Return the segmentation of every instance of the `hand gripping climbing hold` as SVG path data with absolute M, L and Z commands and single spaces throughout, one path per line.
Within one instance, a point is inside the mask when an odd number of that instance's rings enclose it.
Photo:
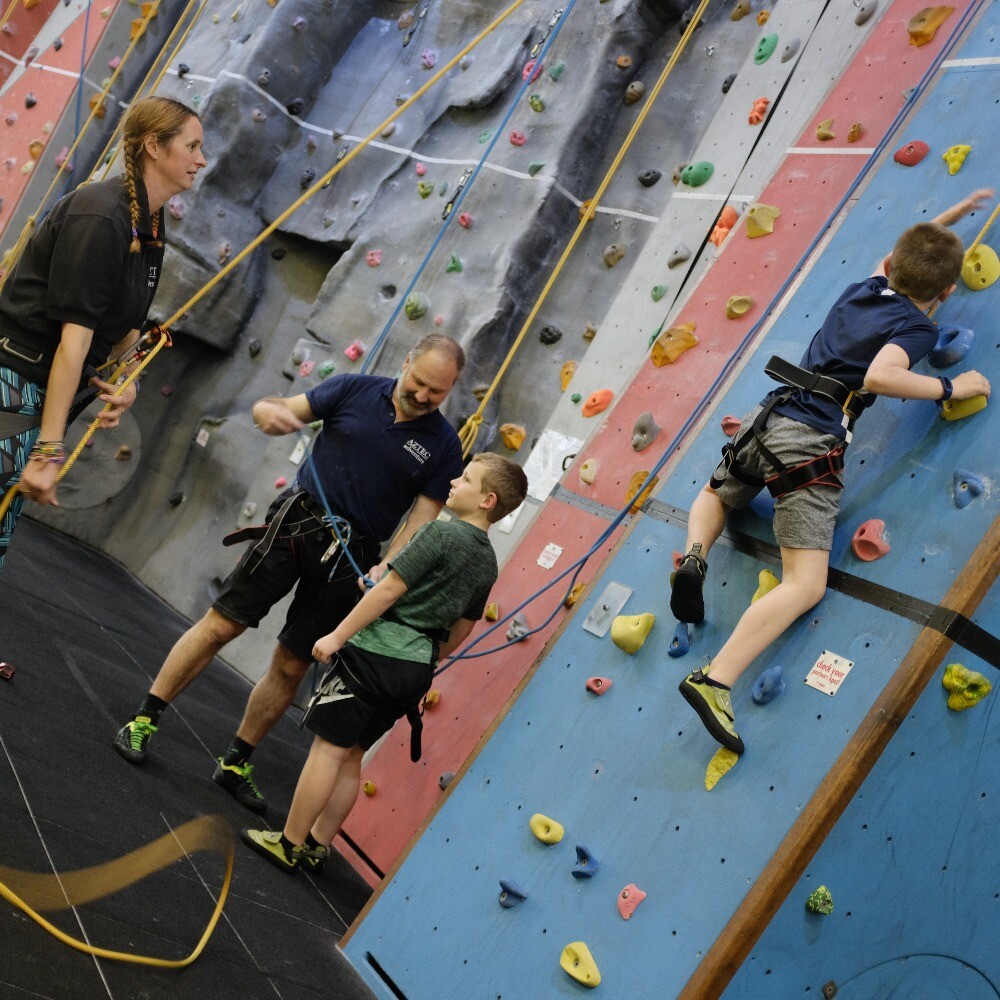
M 942 680 L 943 687 L 949 691 L 948 708 L 954 711 L 963 711 L 976 705 L 991 693 L 992 685 L 986 677 L 957 663 L 947 665 Z
M 714 171 L 714 167 L 712 163 L 705 161 L 701 161 L 691 164 L 689 164 L 682 169 L 680 173 L 680 178 L 681 182 L 690 187 L 699 187 L 705 184 L 711 177 Z
M 771 571 L 767 569 L 760 570 L 758 578 L 758 586 L 752 598 L 751 603 L 753 603 L 777 587 L 780 583 L 778 577 Z
M 518 612 L 511 621 L 506 634 L 506 637 L 509 642 L 516 642 L 525 638 L 529 629 L 527 618 L 523 612 Z
M 707 791 L 711 791 L 722 777 L 733 767 L 739 758 L 735 752 L 726 748 L 720 748 L 713 756 L 706 770 L 705 785 Z
M 564 829 L 562 825 L 541 813 L 537 813 L 532 816 L 529 821 L 530 830 L 535 837 L 543 843 L 552 845 L 561 841 L 564 835 Z
M 687 322 L 676 327 L 670 328 L 660 333 L 656 338 L 651 349 L 651 359 L 655 367 L 662 367 L 667 364 L 672 364 L 686 351 L 697 345 L 698 341 L 694 334 L 696 327 L 695 322 Z
M 833 119 L 829 118 L 820 122 L 816 129 L 816 136 L 819 141 L 832 141 L 836 136 L 832 129 L 833 123 Z
M 498 897 L 499 904 L 506 909 L 510 909 L 516 906 L 528 898 L 526 893 L 513 880 L 505 879 L 499 879 L 501 890 Z
M 743 316 L 751 309 L 754 304 L 754 300 L 752 296 L 746 295 L 737 295 L 731 297 L 727 302 L 725 312 L 727 319 L 737 319 Z
M 942 154 L 942 158 L 947 165 L 950 175 L 955 175 L 961 168 L 972 149 L 971 145 L 956 144 L 950 147 Z
M 749 113 L 748 118 L 748 123 L 753 126 L 760 125 L 766 116 L 770 101 L 767 97 L 762 97 L 755 100 Z
M 610 678 L 599 677 L 595 676 L 590 678 L 586 682 L 586 689 L 597 696 L 601 696 L 606 693 L 613 683 Z
M 658 476 L 651 476 L 647 470 L 639 470 L 631 476 L 626 492 L 625 503 L 631 502 L 630 513 L 634 514 L 638 512 L 642 505 L 650 495 L 658 483 Z M 642 483 L 646 483 L 644 489 Z
M 916 13 L 910 20 L 907 26 L 907 31 L 910 37 L 910 44 L 919 47 L 930 43 L 934 38 L 937 31 L 948 17 L 954 12 L 954 8 L 949 6 L 936 6 L 924 8 Z
M 656 422 L 651 413 L 647 411 L 639 415 L 633 427 L 632 438 L 632 449 L 638 453 L 653 444 L 660 432 L 661 428 Z
M 864 561 L 875 561 L 886 555 L 891 549 L 885 537 L 886 528 L 884 521 L 877 519 L 870 519 L 862 524 L 855 532 L 852 538 L 851 546 L 854 553 L 858 558 Z
M 746 225 L 746 233 L 749 238 L 758 238 L 773 233 L 775 220 L 781 215 L 779 208 L 758 203 L 753 205 L 747 210 Z
M 761 37 L 754 52 L 754 61 L 757 65 L 761 65 L 768 60 L 776 49 L 778 38 L 777 34 L 769 34 Z
M 967 417 L 979 412 L 987 407 L 988 401 L 986 395 L 978 395 L 969 399 L 963 400 L 947 400 L 940 404 L 940 416 L 947 421 L 956 421 Z
M 596 459 L 587 459 L 581 465 L 579 471 L 579 475 L 582 482 L 588 485 L 592 485 L 596 477 L 598 469 L 598 463 Z
M 624 920 L 628 920 L 634 913 L 639 904 L 645 899 L 647 894 L 633 883 L 630 883 L 621 890 L 618 895 L 617 902 L 618 911 Z
M 806 906 L 809 911 L 821 915 L 828 915 L 832 914 L 834 907 L 832 895 L 825 885 L 821 885 L 809 895 L 806 902 Z
M 571 873 L 576 879 L 590 878 L 599 871 L 601 866 L 599 861 L 584 845 L 576 845 L 575 849 L 577 857 L 577 864 L 571 869 Z
M 512 423 L 505 423 L 500 428 L 501 437 L 506 448 L 512 451 L 519 450 L 525 440 L 526 434 L 526 430 L 523 426 Z
M 937 343 L 928 356 L 929 363 L 936 368 L 945 368 L 956 364 L 964 359 L 974 345 L 975 336 L 974 331 L 970 328 L 952 325 L 940 329 Z
M 965 254 L 961 273 L 963 280 L 969 289 L 975 291 L 982 290 L 990 286 L 1000 278 L 1000 259 L 995 251 L 985 244 L 980 243 L 975 249 L 970 248 Z
M 926 143 L 920 140 L 914 140 L 905 144 L 893 154 L 894 161 L 902 165 L 910 167 L 914 166 L 921 162 L 929 152 L 930 148 Z
M 732 437 L 738 433 L 742 426 L 742 420 L 732 415 L 727 415 L 722 418 L 721 425 L 722 430 L 727 436 Z
M 586 944 L 581 941 L 568 944 L 563 950 L 560 957 L 560 967 L 575 980 L 588 987 L 597 987 L 601 981 L 601 976 L 595 961 Z
M 615 617 L 612 622 L 611 631 L 611 637 L 614 644 L 628 654 L 633 655 L 641 649 L 655 623 L 655 616 L 651 612 L 632 616 L 620 615 Z
M 687 654 L 690 650 L 690 637 L 688 624 L 684 622 L 678 622 L 672 639 L 667 651 L 669 657 L 674 658 L 679 658 Z
M 968 471 L 959 469 L 953 473 L 953 493 L 955 505 L 958 509 L 963 509 L 968 506 L 971 500 L 982 495 L 984 491 L 984 483 L 980 476 Z
M 765 705 L 781 695 L 784 691 L 786 686 L 782 674 L 782 667 L 778 664 L 774 664 L 759 675 L 752 686 L 751 695 L 754 702 L 759 705 Z
M 582 415 L 585 417 L 592 417 L 604 411 L 610 403 L 613 397 L 613 392 L 609 389 L 600 389 L 592 393 L 583 404 L 582 409 Z

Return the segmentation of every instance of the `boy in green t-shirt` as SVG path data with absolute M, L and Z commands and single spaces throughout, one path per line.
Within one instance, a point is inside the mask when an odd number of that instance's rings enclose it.
M 446 505 L 455 518 L 426 523 L 391 561 L 389 570 L 344 619 L 336 629 L 316 642 L 312 653 L 318 661 L 334 664 L 310 704 L 304 723 L 317 735 L 301 774 L 283 833 L 247 829 L 240 834 L 246 844 L 282 870 L 293 874 L 301 863 L 310 871 L 321 869 L 332 841 L 358 797 L 362 756 L 404 714 L 411 717 L 429 688 L 439 653 L 445 655 L 463 643 L 482 614 L 499 569 L 487 533 L 488 527 L 518 507 L 527 495 L 527 477 L 518 464 L 493 453 L 476 454 L 459 478 L 453 480 Z M 419 758 L 419 728 L 415 728 L 413 758 Z

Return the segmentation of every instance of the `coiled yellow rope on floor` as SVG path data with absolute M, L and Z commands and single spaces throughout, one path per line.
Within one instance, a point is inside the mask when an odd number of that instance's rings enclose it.
M 488 389 L 483 396 L 475 413 L 469 417 L 458 433 L 465 458 L 472 452 L 483 418 L 483 414 L 496 388 L 506 372 L 545 300 L 588 223 L 594 216 L 594 212 L 631 145 L 646 119 L 655 101 L 697 27 L 710 0 L 701 0 L 673 53 L 667 63 L 595 194 L 581 209 L 581 219 L 548 280 L 542 290 Z
M 149 844 L 113 861 L 77 871 L 49 874 L 27 872 L 0 866 L 0 896 L 16 907 L 64 944 L 86 954 L 122 962 L 164 968 L 182 968 L 191 964 L 200 956 L 220 919 L 231 882 L 234 858 L 234 837 L 228 823 L 221 816 L 200 816 Z M 64 932 L 40 915 L 39 911 L 48 912 L 75 907 L 111 895 L 180 860 L 200 851 L 218 852 L 225 860 L 225 874 L 211 918 L 195 948 L 183 959 L 171 960 L 113 950 L 88 944 Z

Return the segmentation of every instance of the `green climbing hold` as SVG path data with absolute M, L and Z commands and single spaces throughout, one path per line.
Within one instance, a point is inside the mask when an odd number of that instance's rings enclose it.
M 757 65 L 761 65 L 767 61 L 775 51 L 778 41 L 778 34 L 769 34 L 761 37 L 754 52 L 754 60 Z
M 530 164 L 527 169 L 528 174 L 533 177 L 537 175 L 545 166 L 544 162 L 535 161 Z
M 463 270 L 463 265 L 459 257 L 455 254 L 451 254 L 445 269 L 447 273 L 461 273 Z
M 823 884 L 810 894 L 806 902 L 806 906 L 809 911 L 822 915 L 829 915 L 833 912 L 834 906 L 832 896 L 828 889 Z
M 548 71 L 548 74 L 553 81 L 558 81 L 565 69 L 565 63 L 559 62 L 550 67 Z
M 700 161 L 684 167 L 680 174 L 680 178 L 683 184 L 693 187 L 699 187 L 706 183 L 711 177 L 714 171 L 714 165 L 706 161 Z
M 536 93 L 529 96 L 529 106 L 535 111 L 539 113 L 545 111 L 545 103 L 541 95 Z
M 486 144 L 492 138 L 493 132 L 491 129 L 485 129 L 480 133 L 478 142 L 481 144 Z
M 434 190 L 434 186 L 432 183 L 425 181 L 419 181 L 417 184 L 417 189 L 421 198 L 426 199 Z
M 579 393 L 573 393 L 570 398 L 573 404 L 579 404 L 583 396 Z
M 328 360 L 321 362 L 317 369 L 317 373 L 320 378 L 325 378 L 331 375 L 335 371 L 336 367 L 332 360 Z
M 655 285 L 651 290 L 651 297 L 654 302 L 659 302 L 666 294 L 668 290 L 668 286 L 664 285 Z
M 404 310 L 408 319 L 412 320 L 416 320 L 424 316 L 427 312 L 429 308 L 429 301 L 426 296 L 421 293 L 414 292 L 407 296 L 404 305 Z
M 976 705 L 991 693 L 992 686 L 989 680 L 980 673 L 969 669 L 958 663 L 951 663 L 946 668 L 941 682 L 949 694 L 947 702 L 949 709 L 956 711 L 962 711 Z

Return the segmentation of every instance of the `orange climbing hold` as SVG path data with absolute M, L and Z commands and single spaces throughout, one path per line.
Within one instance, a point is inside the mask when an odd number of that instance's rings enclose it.
M 863 133 L 863 125 L 859 122 L 852 123 L 852 125 L 848 133 L 847 140 L 850 143 L 854 143 L 858 141 Z
M 710 242 L 719 247 L 726 238 L 731 230 L 738 220 L 739 216 L 735 209 L 731 206 L 727 205 L 723 209 L 715 226 L 709 238 Z
M 653 344 L 651 351 L 651 359 L 655 367 L 660 367 L 675 362 L 684 352 L 697 345 L 698 341 L 694 334 L 696 327 L 695 322 L 687 322 L 675 327 L 671 328 L 659 334 Z
M 854 553 L 858 558 L 864 561 L 874 561 L 883 557 L 890 551 L 890 546 L 885 538 L 885 522 L 879 519 L 871 519 L 860 526 L 854 534 L 851 545 Z
M 505 447 L 513 451 L 519 450 L 523 443 L 526 436 L 526 430 L 523 426 L 512 423 L 506 423 L 500 427 L 500 431 Z
M 894 161 L 906 166 L 915 166 L 929 153 L 929 147 L 925 142 L 918 140 L 907 143 L 894 153 L 893 157 Z
M 749 124 L 755 126 L 761 124 L 766 116 L 767 110 L 770 103 L 770 99 L 762 97 L 755 100 L 748 117 Z
M 564 392 L 568 387 L 577 369 L 576 361 L 568 360 L 562 366 L 560 372 L 560 377 L 561 387 Z
M 758 12 L 756 19 L 759 26 L 765 25 L 769 19 L 770 12 L 766 10 L 761 10 L 763 11 Z
M 934 39 L 937 31 L 948 17 L 954 12 L 954 8 L 949 6 L 937 6 L 924 8 L 916 13 L 910 20 L 907 26 L 907 30 L 910 37 L 910 44 L 919 47 L 929 43 Z
M 92 112 L 97 119 L 103 119 L 106 115 L 106 108 L 103 101 L 100 97 L 100 95 L 93 95 L 88 102 Z
M 565 598 L 563 602 L 564 607 L 571 608 L 575 605 L 586 588 L 586 584 L 582 583 L 575 583 Z
M 604 411 L 610 403 L 613 397 L 613 391 L 609 389 L 600 389 L 591 394 L 584 403 L 581 411 L 584 417 L 592 417 Z
M 626 493 L 626 503 L 632 502 L 630 513 L 637 513 L 639 509 L 648 498 L 658 483 L 658 476 L 652 476 L 647 486 L 639 493 L 640 488 L 649 475 L 649 471 L 641 470 L 631 476 Z

